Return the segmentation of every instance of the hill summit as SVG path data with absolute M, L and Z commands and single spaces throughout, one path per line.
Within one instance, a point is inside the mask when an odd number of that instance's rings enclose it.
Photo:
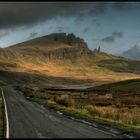
M 88 45 L 87 44 L 84 40 L 84 39 L 81 38 L 76 36 L 72 33 L 68 34 L 64 33 L 53 33 L 51 34 L 37 38 L 27 41 L 11 46 L 10 45 L 10 49 L 12 47 L 16 47 L 33 45 L 37 46 L 38 45 L 42 45 L 46 43 L 51 44 L 64 44 L 77 47 L 88 49 Z
M 76 37 L 73 33 L 69 34 L 63 33 L 54 33 L 45 37 L 48 37 L 48 39 L 61 43 L 62 43 L 73 46 L 85 48 L 88 48 L 87 43 L 84 41 L 85 40 L 78 37 Z

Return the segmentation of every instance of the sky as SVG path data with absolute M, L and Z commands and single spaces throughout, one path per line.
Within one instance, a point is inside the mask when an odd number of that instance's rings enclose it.
M 140 17 L 139 19 L 140 13 L 140 2 L 0 2 L 0 47 L 7 47 L 11 45 L 35 38 L 53 33 L 65 32 L 66 33 L 73 33 L 78 36 L 84 39 L 87 43 L 89 48 L 92 50 L 100 46 L 101 50 L 102 51 L 113 54 L 120 54 L 125 51 L 133 47 L 136 43 L 140 42 Z

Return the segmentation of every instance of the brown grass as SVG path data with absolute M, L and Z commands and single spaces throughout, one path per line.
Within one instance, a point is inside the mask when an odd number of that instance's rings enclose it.
M 57 103 L 61 105 L 68 106 L 66 107 L 73 106 L 74 106 L 74 100 L 73 99 L 69 99 L 69 96 L 67 95 L 62 95 L 58 96 L 54 96 L 53 100 Z
M 49 104 L 51 106 L 55 106 L 55 108 L 62 108 L 66 111 L 70 112 L 71 113 L 83 115 L 89 117 L 90 119 L 93 118 L 97 118 L 101 120 L 108 121 L 112 123 L 124 125 L 128 127 L 129 128 L 133 128 L 139 130 L 140 130 L 140 109 L 138 105 L 134 106 L 133 105 L 134 102 L 132 102 L 133 98 L 132 96 L 130 101 L 127 100 L 127 95 L 126 98 L 127 104 L 120 102 L 119 104 L 121 97 L 118 99 L 117 97 L 116 100 L 112 99 L 112 105 L 106 105 L 106 102 L 110 102 L 111 101 L 107 99 L 93 100 L 95 99 L 90 100 L 78 99 L 70 99 L 68 95 L 65 93 L 59 94 L 56 92 L 50 93 L 47 91 L 41 90 L 43 91 L 36 90 L 32 90 L 29 88 L 24 88 L 24 90 L 22 90 L 26 96 L 29 96 L 31 100 L 32 99 L 38 101 L 41 103 Z M 125 100 L 124 96 L 123 99 L 124 100 Z M 99 104 L 103 103 L 102 104 L 102 105 Z
M 86 108 L 84 109 L 86 109 L 93 115 L 100 117 L 109 119 L 121 122 L 122 123 L 132 125 L 136 125 L 140 127 L 140 109 L 138 107 L 132 108 L 134 109 L 122 108 L 118 108 L 114 106 L 104 107 L 96 106 L 88 105 L 84 107 Z
M 102 66 L 102 67 L 97 65 L 98 62 L 104 60 L 113 62 L 115 60 L 120 59 L 120 64 L 122 59 L 121 57 L 121 59 L 115 56 L 103 53 L 96 54 L 92 55 L 82 55 L 81 57 L 77 57 L 74 61 L 76 61 L 74 63 L 69 59 L 61 59 L 63 60 L 57 59 L 52 59 L 48 60 L 43 54 L 47 51 L 51 49 L 53 49 L 50 51 L 56 51 L 56 49 L 67 48 L 71 48 L 72 46 L 61 44 L 55 45 L 57 44 L 50 44 L 46 46 L 38 46 L 40 47 L 29 45 L 31 46 L 19 47 L 10 49 L 12 48 L 2 49 L 0 51 L 0 59 L 2 64 L 9 64 L 5 67 L 1 66 L 0 70 L 8 70 L 14 72 L 38 72 L 47 75 L 55 77 L 65 77 L 69 78 L 73 77 L 77 80 L 87 80 L 93 81 L 94 85 L 94 81 L 101 82 L 111 82 L 124 80 L 131 79 L 140 78 L 140 74 L 133 72 L 124 71 L 120 73 L 111 69 L 108 69 L 108 67 Z M 122 69 L 122 66 L 118 66 L 117 64 L 113 64 L 113 66 L 116 65 L 118 69 Z M 130 61 L 126 62 L 128 61 L 125 62 L 129 64 L 133 63 L 133 62 Z M 127 69 L 127 65 L 123 65 L 124 69 Z M 134 61 L 134 62 L 135 63 L 139 65 L 139 63 Z M 137 67 L 135 64 L 135 68 Z M 112 65 L 109 66 L 112 67 Z

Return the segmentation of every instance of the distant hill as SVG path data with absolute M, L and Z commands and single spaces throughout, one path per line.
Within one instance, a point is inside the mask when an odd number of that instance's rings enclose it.
M 140 79 L 131 79 L 133 80 L 128 80 L 112 83 L 108 84 L 104 84 L 100 86 L 89 88 L 90 90 L 94 89 L 103 90 L 109 90 L 114 91 L 115 95 L 118 91 L 123 91 L 123 94 L 126 94 L 124 93 L 128 94 L 129 92 L 133 94 L 133 95 L 136 94 L 140 94 Z
M 140 43 L 137 43 L 136 45 L 127 51 L 125 51 L 122 55 L 125 57 L 133 59 L 140 60 Z
M 36 83 L 40 81 L 39 77 L 35 79 L 34 75 L 41 75 L 40 77 L 48 77 L 52 80 L 46 80 L 46 83 L 43 78 L 44 84 L 49 84 L 50 81 L 54 81 L 54 83 L 61 83 L 65 84 L 69 82 L 70 83 L 77 83 L 88 82 L 92 83 L 105 82 L 110 82 L 123 80 L 136 78 L 140 78 L 140 61 L 137 61 L 120 57 L 105 53 L 101 51 L 93 51 L 88 48 L 87 44 L 84 40 L 79 37 L 77 37 L 73 34 L 59 33 L 54 33 L 49 35 L 41 37 L 24 42 L 5 48 L 0 48 L 0 79 L 2 79 L 6 84 L 8 80 L 8 76 L 3 77 L 3 72 L 7 72 L 10 73 L 10 77 L 15 77 L 10 79 L 12 80 L 16 77 L 16 81 L 18 81 L 15 73 L 21 74 L 23 76 L 18 76 L 20 80 L 18 83 L 21 83 L 22 79 L 24 78 L 23 73 L 29 75 L 33 78 L 32 83 L 36 80 Z M 32 78 L 25 78 L 25 84 L 27 79 L 29 80 Z M 63 80 L 58 80 L 60 78 Z

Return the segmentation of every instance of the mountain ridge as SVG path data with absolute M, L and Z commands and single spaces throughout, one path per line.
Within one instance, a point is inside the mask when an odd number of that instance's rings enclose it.
M 135 46 L 128 50 L 122 53 L 122 56 L 132 59 L 140 60 L 140 43 L 137 43 Z

